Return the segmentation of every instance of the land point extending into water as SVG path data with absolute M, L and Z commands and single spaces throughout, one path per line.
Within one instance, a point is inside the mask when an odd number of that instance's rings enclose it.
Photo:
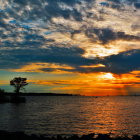
M 17 93 L 19 94 L 15 93 L 0 93 L 0 103 L 25 103 L 26 101 L 25 95 L 26 96 L 79 96 L 81 95 L 71 94 L 62 94 L 58 93 L 60 94 L 54 93 Z
M 130 137 L 129 137 L 125 135 L 126 136 L 121 136 L 111 137 L 111 135 L 107 134 L 96 134 L 92 133 L 87 135 L 78 136 L 80 135 L 64 136 L 59 135 L 55 136 L 40 135 L 32 134 L 26 134 L 23 132 L 11 132 L 0 130 L 0 139 L 3 140 L 9 139 L 20 140 L 140 140 L 140 136 L 138 135 L 134 135 Z

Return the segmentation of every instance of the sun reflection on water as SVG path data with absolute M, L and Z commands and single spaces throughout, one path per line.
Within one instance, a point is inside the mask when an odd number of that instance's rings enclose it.
M 132 135 L 136 134 L 140 134 L 140 119 L 139 107 L 140 109 L 139 97 L 120 97 L 122 96 L 114 97 L 76 97 L 71 97 L 28 97 L 27 103 L 19 105 L 2 104 L 0 107 L 0 112 L 1 116 L 0 119 L 1 129 L 11 131 L 25 131 L 26 133 L 45 134 L 52 135 L 61 134 L 68 135 L 77 134 L 81 135 L 86 134 L 93 133 L 97 134 L 102 133 L 111 133 L 115 135 L 129 134 Z

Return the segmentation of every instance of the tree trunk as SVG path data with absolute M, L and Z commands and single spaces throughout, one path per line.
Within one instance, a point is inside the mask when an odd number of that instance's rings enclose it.
M 18 95 L 19 95 L 20 88 L 21 87 L 17 86 L 15 91 L 17 96 Z

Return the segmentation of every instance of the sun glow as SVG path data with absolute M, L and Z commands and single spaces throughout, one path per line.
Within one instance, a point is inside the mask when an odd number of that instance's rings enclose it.
M 105 80 L 111 80 L 115 79 L 115 78 L 112 73 L 104 73 L 98 77 Z

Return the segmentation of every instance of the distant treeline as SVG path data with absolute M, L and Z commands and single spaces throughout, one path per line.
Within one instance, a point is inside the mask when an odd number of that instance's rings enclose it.
M 107 134 L 101 134 L 95 135 L 94 133 L 92 134 L 84 135 L 80 136 L 76 135 L 68 136 L 63 136 L 59 135 L 50 137 L 46 135 L 39 135 L 31 134 L 33 135 L 28 135 L 23 132 L 14 132 L 2 131 L 1 129 L 0 134 L 0 139 L 3 140 L 12 140 L 10 139 L 17 140 L 140 140 L 140 136 L 138 135 L 134 135 L 130 138 L 127 136 L 119 136 L 114 138 Z
M 58 93 L 21 93 L 18 95 L 23 96 L 81 96 L 77 94 L 72 94 Z M 8 95 L 11 96 L 15 94 L 13 93 L 6 93 L 3 95 Z

